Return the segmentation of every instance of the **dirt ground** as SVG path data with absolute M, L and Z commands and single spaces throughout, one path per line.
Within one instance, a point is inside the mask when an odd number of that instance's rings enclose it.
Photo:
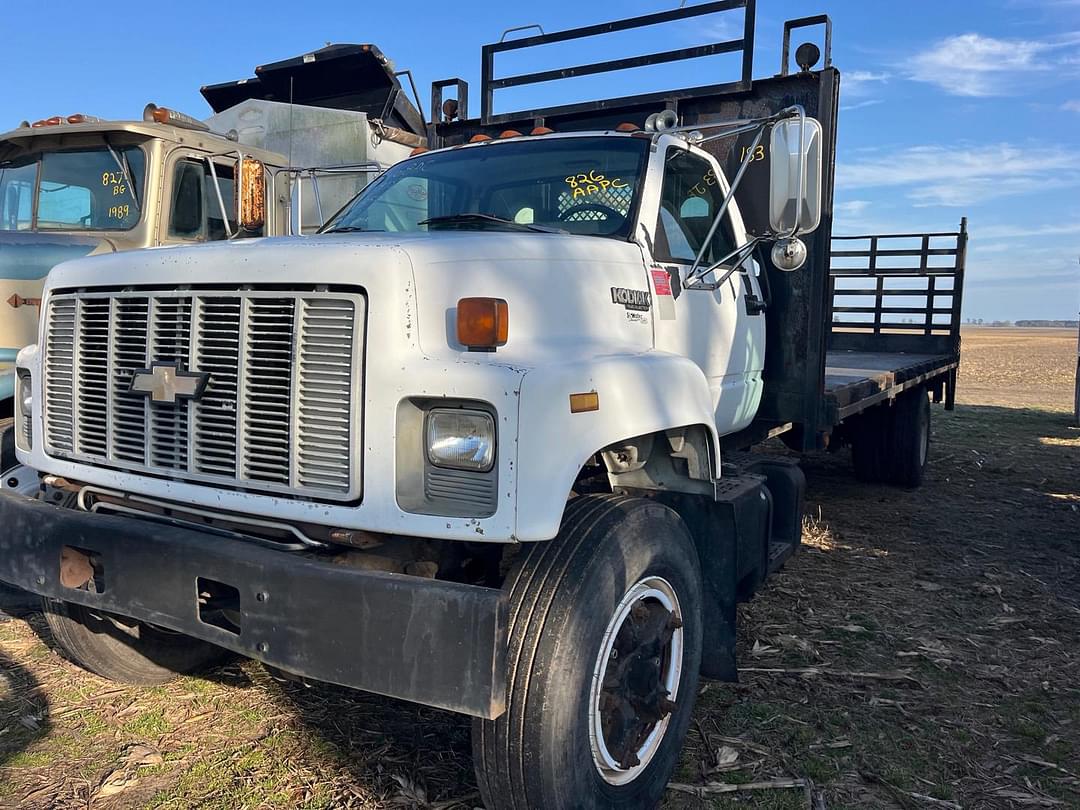
M 671 808 L 983 808 L 1080 807 L 1080 430 L 1070 426 L 1077 336 L 1063 330 L 979 330 L 965 331 L 959 405 L 952 414 L 935 407 L 931 472 L 923 490 L 909 492 L 855 482 L 846 451 L 805 459 L 809 487 L 803 549 L 741 613 L 741 684 L 704 683 L 684 755 L 665 804 Z M 467 720 L 450 714 L 335 688 L 277 684 L 257 664 L 232 664 L 204 679 L 188 678 L 151 690 L 119 687 L 82 672 L 54 654 L 42 640 L 40 616 L 11 607 L 17 616 L 0 624 L 0 805 L 25 808 L 360 807 L 468 808 L 479 804 L 471 769 Z

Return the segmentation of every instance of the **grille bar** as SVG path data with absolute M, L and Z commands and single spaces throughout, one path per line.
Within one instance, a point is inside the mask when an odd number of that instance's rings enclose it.
M 305 495 L 333 501 L 354 500 L 360 496 L 360 423 L 364 297 L 350 293 L 260 291 L 191 291 L 135 290 L 111 293 L 60 293 L 49 297 L 45 337 L 45 449 L 52 455 L 101 466 L 251 490 Z M 200 398 L 158 402 L 130 389 L 134 373 L 160 364 L 209 375 Z

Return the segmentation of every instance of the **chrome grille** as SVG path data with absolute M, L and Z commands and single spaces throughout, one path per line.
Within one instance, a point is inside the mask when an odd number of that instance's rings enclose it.
M 364 298 L 359 294 L 319 292 L 127 291 L 114 293 L 64 293 L 51 296 L 46 317 L 44 422 L 46 453 L 96 465 L 150 473 L 210 484 L 227 484 L 251 490 L 301 494 L 335 500 L 351 500 L 360 496 L 359 421 Z M 161 363 L 210 375 L 198 399 L 163 403 L 129 390 L 134 373 Z

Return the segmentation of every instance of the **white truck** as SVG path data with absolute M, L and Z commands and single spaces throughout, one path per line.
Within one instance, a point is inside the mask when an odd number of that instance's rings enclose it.
M 828 343 L 831 277 L 829 230 L 839 73 L 810 44 L 798 49 L 799 73 L 788 73 L 786 56 L 780 77 L 752 81 L 754 2 L 712 3 L 484 47 L 483 115 L 469 120 L 464 82 L 437 82 L 433 92 L 436 145 L 388 169 L 310 240 L 269 239 L 111 255 L 64 263 L 48 276 L 39 344 L 19 352 L 16 440 L 21 463 L 42 472 L 36 499 L 0 494 L 0 579 L 41 595 L 54 640 L 70 658 L 103 677 L 152 684 L 209 664 L 227 649 L 292 675 L 385 694 L 472 715 L 477 782 L 488 808 L 651 807 L 661 799 L 691 718 L 699 677 L 735 678 L 735 602 L 748 598 L 800 543 L 803 480 L 793 459 L 741 451 L 770 435 L 802 447 L 824 446 L 827 436 L 862 444 L 864 475 L 911 484 L 926 461 L 928 391 L 950 395 L 958 354 L 913 364 L 911 349 L 868 350 Z M 740 51 L 743 75 L 731 83 L 511 114 L 492 112 L 494 90 L 554 78 L 549 72 L 495 79 L 495 53 L 723 12 L 739 6 L 746 16 L 742 39 L 648 57 L 655 61 Z M 878 312 L 829 338 L 898 337 L 914 336 Z M 646 57 L 562 69 L 558 75 L 581 75 L 647 63 Z
M 0 138 L 0 420 L 12 418 L 15 353 L 35 340 L 44 278 L 53 266 L 74 257 L 156 246 L 312 232 L 383 170 L 426 142 L 423 118 L 403 93 L 394 65 L 373 45 L 332 45 L 293 59 L 259 67 L 251 79 L 203 87 L 202 92 L 216 113 L 204 121 L 149 103 L 139 120 L 104 120 L 80 113 L 25 122 Z M 266 198 L 261 221 L 238 220 L 243 190 Z M 10 469 L 13 455 L 0 458 L 0 471 Z M 249 176 L 241 183 L 240 165 Z

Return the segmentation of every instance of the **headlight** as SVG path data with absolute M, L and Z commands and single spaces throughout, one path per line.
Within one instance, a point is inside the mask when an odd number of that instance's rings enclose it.
M 493 418 L 485 412 L 453 409 L 434 409 L 429 412 L 427 420 L 427 449 L 429 461 L 435 466 L 484 472 L 493 468 L 495 452 L 495 428 Z
M 33 406 L 32 386 L 30 384 L 30 377 L 28 373 L 20 372 L 18 375 L 18 389 L 17 394 L 21 415 L 26 418 L 31 417 Z
M 33 440 L 32 425 L 32 418 L 33 400 L 31 378 L 28 371 L 20 369 L 16 373 L 16 382 L 14 394 L 16 406 L 15 418 L 16 428 L 16 448 L 27 453 L 32 449 Z

